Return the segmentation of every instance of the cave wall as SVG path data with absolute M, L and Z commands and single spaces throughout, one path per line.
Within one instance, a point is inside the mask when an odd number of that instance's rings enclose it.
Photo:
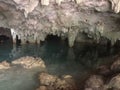
M 46 37 L 46 36 L 50 34 L 60 36 L 58 37 L 68 38 L 69 46 L 71 47 L 73 46 L 76 39 L 80 35 L 82 35 L 78 33 L 84 33 L 90 38 L 91 38 L 97 42 L 101 39 L 99 38 L 104 37 L 110 40 L 114 44 L 119 38 L 120 32 L 119 34 L 120 14 L 119 16 L 120 9 L 119 5 L 120 1 L 118 0 L 0 0 L 0 27 L 10 28 L 13 37 L 13 41 L 15 42 L 16 36 L 17 34 L 19 39 L 21 39 L 21 43 L 25 44 L 27 40 L 31 43 L 40 43 L 40 41 L 44 41 Z

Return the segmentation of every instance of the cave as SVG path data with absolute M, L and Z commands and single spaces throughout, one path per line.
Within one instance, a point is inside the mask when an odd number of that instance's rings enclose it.
M 120 90 L 120 27 L 120 0 L 0 0 L 0 90 L 62 90 L 112 90 Z

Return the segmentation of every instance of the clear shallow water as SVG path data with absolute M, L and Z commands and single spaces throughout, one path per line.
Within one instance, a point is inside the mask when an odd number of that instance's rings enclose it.
M 23 56 L 29 56 L 40 57 L 45 61 L 47 68 L 47 69 L 50 74 L 61 75 L 69 74 L 71 75 L 78 80 L 79 78 L 79 82 L 90 70 L 97 68 L 100 64 L 105 63 L 110 61 L 109 57 L 110 58 L 113 55 L 117 54 L 119 51 L 119 49 L 111 48 L 113 49 L 108 50 L 108 48 L 104 46 L 100 46 L 90 45 L 79 43 L 81 44 L 76 44 L 74 48 L 68 48 L 66 43 L 62 41 L 58 40 L 49 40 L 43 43 L 45 44 L 41 45 L 42 46 L 34 44 L 18 45 L 6 44 L 0 44 L 0 61 L 6 60 L 10 62 L 11 61 L 15 59 L 19 58 Z M 37 70 L 27 70 L 16 67 L 10 70 L 6 71 L 0 71 L 0 90 L 35 90 L 36 86 L 37 88 L 38 83 L 36 77 L 37 79 L 37 73 L 41 71 Z

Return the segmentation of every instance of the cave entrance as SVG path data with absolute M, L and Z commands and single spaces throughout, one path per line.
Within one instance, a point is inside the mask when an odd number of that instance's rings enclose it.
M 56 35 L 47 35 L 46 40 L 45 38 L 45 43 L 49 44 L 49 46 L 56 46 L 53 48 L 57 47 L 62 46 L 67 46 L 67 39 L 61 39 L 63 38 Z
M 6 28 L 0 27 L 0 43 L 12 42 L 12 37 L 10 29 Z
M 60 42 L 61 40 L 61 38 L 56 35 L 47 35 L 46 39 L 44 39 L 48 42 Z

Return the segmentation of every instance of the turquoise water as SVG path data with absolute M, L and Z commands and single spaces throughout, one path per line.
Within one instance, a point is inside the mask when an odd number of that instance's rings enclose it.
M 44 60 L 47 66 L 53 65 L 57 67 L 59 66 L 62 67 L 62 65 L 66 64 L 73 67 L 77 67 L 85 69 L 90 69 L 94 68 L 98 66 L 102 63 L 109 61 L 107 59 L 105 62 L 104 58 L 113 56 L 119 52 L 119 48 L 113 48 L 109 49 L 105 46 L 96 45 L 80 43 L 76 44 L 75 45 L 73 48 L 69 48 L 67 44 L 65 42 L 58 39 L 54 39 L 56 40 L 51 40 L 45 41 L 42 45 L 32 44 L 18 45 L 14 45 L 9 43 L 5 44 L 7 43 L 0 44 L 0 61 L 6 60 L 10 62 L 15 59 L 25 56 L 29 56 L 40 57 Z M 55 68 L 53 67 L 53 69 L 57 69 Z
M 91 70 L 95 69 L 95 68 L 99 67 L 99 65 L 110 61 L 110 59 L 109 58 L 115 55 L 119 52 L 119 49 L 117 48 L 113 48 L 109 49 L 105 46 L 94 45 L 90 44 L 85 44 L 81 43 L 75 44 L 76 45 L 72 48 L 69 48 L 66 42 L 56 39 L 54 40 L 50 40 L 46 41 L 41 45 L 31 44 L 19 45 L 15 45 L 8 43 L 6 43 L 0 44 L 0 61 L 6 60 L 10 62 L 15 59 L 25 56 L 29 56 L 40 57 L 44 60 L 47 67 L 47 71 L 51 74 L 58 75 L 62 75 L 69 74 L 71 75 L 78 80 L 79 78 L 79 82 L 85 75 L 89 75 L 87 73 Z M 22 87 L 22 90 L 35 90 L 35 88 L 38 82 L 37 82 L 35 78 L 33 79 L 32 77 L 37 73 L 40 71 L 36 71 L 36 72 L 32 70 L 31 71 L 27 71 L 23 69 L 17 69 L 19 68 L 15 69 L 2 73 L 8 76 L 6 76 L 6 78 L 3 74 L 4 78 L 5 78 L 3 81 L 0 80 L 0 90 L 8 90 L 4 84 L 5 84 L 9 87 L 10 86 L 9 90 L 21 90 Z M 13 84 L 11 88 L 11 81 L 15 82 L 13 81 L 16 80 L 14 81 L 19 83 L 17 85 Z M 16 72 L 18 72 L 17 77 L 13 77 L 11 77 L 15 75 L 16 76 Z M 24 77 L 29 77 L 28 79 Z M 1 75 L 0 78 L 3 78 Z M 26 81 L 26 84 L 23 83 Z M 27 75 L 28 74 L 30 75 Z

